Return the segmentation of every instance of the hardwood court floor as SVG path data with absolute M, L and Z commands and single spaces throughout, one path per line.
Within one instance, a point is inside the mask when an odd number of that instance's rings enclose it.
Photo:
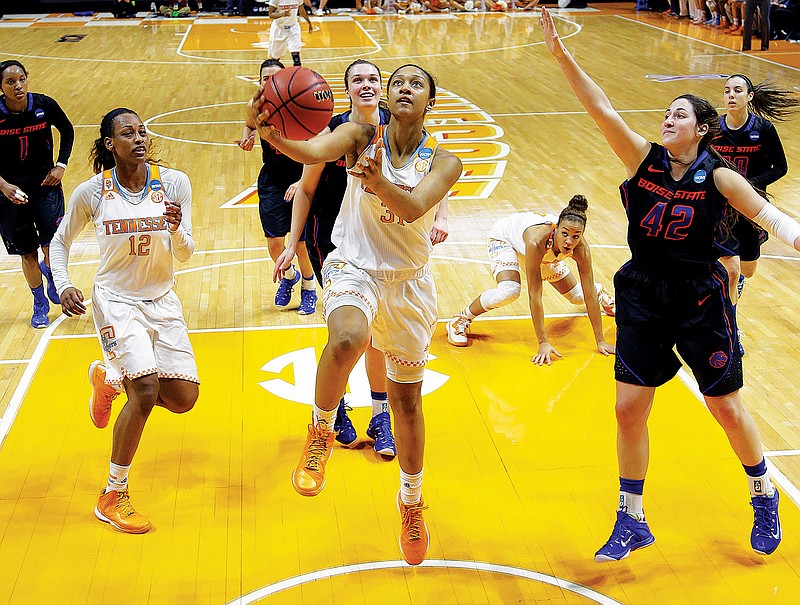
M 67 194 L 91 174 L 85 158 L 102 114 L 116 106 L 132 106 L 158 136 L 159 157 L 190 175 L 194 192 L 195 257 L 179 268 L 177 291 L 182 298 L 203 381 L 197 409 L 181 417 L 154 411 L 131 473 L 133 503 L 151 518 L 156 529 L 146 536 L 124 536 L 93 519 L 92 508 L 106 473 L 111 430 L 96 431 L 86 418 L 86 366 L 99 354 L 90 317 L 60 321 L 41 333 L 27 327 L 31 304 L 15 258 L 0 257 L 0 302 L 5 310 L 0 337 L 0 525 L 0 603 L 366 603 L 379 599 L 387 603 L 797 603 L 800 595 L 798 560 L 800 414 L 797 407 L 799 254 L 770 241 L 756 277 L 749 281 L 739 312 L 747 349 L 744 396 L 755 417 L 781 486 L 784 541 L 775 556 L 755 556 L 747 544 L 751 515 L 744 476 L 722 433 L 690 390 L 691 381 L 674 381 L 659 391 L 651 425 L 653 453 L 645 503 L 657 544 L 616 565 L 593 563 L 592 554 L 610 532 L 616 497 L 612 361 L 595 354 L 587 320 L 550 290 L 544 296 L 551 339 L 565 357 L 546 369 L 529 364 L 535 342 L 523 297 L 505 311 L 512 319 L 476 322 L 470 348 L 452 349 L 438 329 L 426 378 L 427 441 L 425 490 L 432 541 L 429 566 L 414 569 L 398 564 L 397 463 L 377 460 L 369 445 L 334 452 L 326 491 L 311 500 L 296 495 L 288 482 L 304 436 L 316 358 L 326 339 L 321 319 L 275 309 L 267 252 L 249 189 L 260 167 L 259 153 L 245 154 L 231 143 L 241 134 L 242 110 L 263 53 L 263 19 L 134 20 L 124 25 L 102 18 L 71 21 L 22 19 L 0 27 L 1 55 L 20 59 L 31 72 L 31 90 L 55 97 L 76 125 L 76 145 L 64 183 Z M 357 56 L 375 61 L 386 74 L 402 63 L 417 62 L 436 74 L 442 91 L 428 124 L 446 145 L 468 161 L 450 204 L 450 238 L 433 252 L 441 317 L 446 319 L 491 283 L 485 256 L 485 236 L 494 220 L 514 210 L 559 210 L 575 192 L 587 195 L 592 213 L 588 229 L 598 279 L 607 284 L 627 257 L 624 218 L 616 190 L 624 172 L 570 92 L 544 47 L 533 14 L 318 19 L 303 51 L 304 64 L 324 74 L 340 96 L 342 71 Z M 619 6 L 562 15 L 558 25 L 570 48 L 634 128 L 656 139 L 663 108 L 686 89 L 721 103 L 722 74 L 743 71 L 756 81 L 770 77 L 790 88 L 800 85 L 789 48 L 746 55 L 736 51 L 736 39 Z M 780 207 L 800 217 L 800 121 L 778 124 L 791 172 L 771 189 Z M 88 230 L 73 247 L 70 274 L 88 296 L 99 253 Z M 368 419 L 360 373 L 351 382 L 354 421 L 362 436 Z M 56 43 L 62 35 L 86 35 L 79 43 Z M 607 339 L 613 339 L 613 320 L 605 319 Z

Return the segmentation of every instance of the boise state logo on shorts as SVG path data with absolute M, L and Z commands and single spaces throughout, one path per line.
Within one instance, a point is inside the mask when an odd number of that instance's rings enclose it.
M 37 108 L 34 112 L 35 117 L 40 119 L 44 117 L 44 113 L 43 109 L 39 108 Z
M 420 148 L 418 155 L 419 158 L 424 160 L 428 159 L 432 156 L 433 152 L 432 148 L 425 147 L 421 149 Z
M 710 366 L 716 369 L 721 369 L 727 364 L 728 360 L 728 355 L 722 351 L 718 351 L 713 353 L 709 359 Z
M 757 131 L 751 131 L 749 134 L 749 139 L 752 141 L 756 141 L 760 139 L 760 133 Z
M 152 191 L 158 191 L 162 189 L 163 185 L 161 181 L 154 179 L 150 181 L 149 186 Z
M 703 183 L 706 179 L 707 175 L 706 171 L 701 169 L 696 172 L 693 178 L 694 182 L 700 184 L 698 183 Z

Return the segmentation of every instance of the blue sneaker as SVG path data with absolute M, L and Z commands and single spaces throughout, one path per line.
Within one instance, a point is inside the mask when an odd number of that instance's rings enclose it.
M 317 295 L 316 290 L 306 289 L 301 289 L 301 298 L 298 310 L 298 314 L 303 315 L 310 315 L 316 312 Z
M 366 433 L 367 436 L 374 440 L 374 450 L 379 454 L 386 457 L 392 457 L 396 456 L 396 450 L 395 441 L 392 433 L 390 416 L 388 412 L 382 412 L 372 417 Z
M 778 512 L 779 493 L 776 489 L 774 494 L 771 498 L 767 496 L 754 496 L 750 502 L 754 510 L 754 523 L 750 538 L 752 547 L 757 554 L 768 555 L 774 552 L 781 541 L 782 533 Z
M 344 399 L 342 399 L 337 409 L 337 413 L 334 425 L 334 430 L 336 433 L 336 441 L 346 447 L 350 447 L 355 445 L 357 440 L 357 433 L 352 423 L 347 414 L 348 409 L 353 410 L 345 404 Z
M 33 328 L 40 329 L 48 327 L 50 325 L 50 321 L 48 315 L 50 309 L 50 305 L 46 298 L 38 300 L 34 297 L 33 312 L 30 323 Z
M 638 521 L 625 512 L 620 510 L 617 513 L 617 520 L 609 540 L 595 554 L 595 562 L 617 561 L 628 557 L 631 551 L 649 546 L 655 542 L 655 538 L 650 531 L 646 521 Z
M 281 279 L 280 283 L 276 292 L 274 300 L 276 307 L 285 307 L 290 303 L 292 294 L 293 288 L 301 279 L 301 275 L 299 271 L 297 271 L 294 280 L 289 280 L 285 278 Z
M 39 264 L 43 276 L 47 283 L 46 293 L 48 297 L 53 304 L 61 305 L 61 303 L 53 278 L 51 269 L 42 260 Z

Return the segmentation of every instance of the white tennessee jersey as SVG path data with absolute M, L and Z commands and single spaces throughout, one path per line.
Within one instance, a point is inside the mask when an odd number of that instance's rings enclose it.
M 510 244 L 516 252 L 524 257 L 526 253 L 526 245 L 524 239 L 524 232 L 532 226 L 547 225 L 551 226 L 551 235 L 547 242 L 547 250 L 542 260 L 541 265 L 548 265 L 554 262 L 572 256 L 561 253 L 557 255 L 553 252 L 553 239 L 558 219 L 555 215 L 531 212 L 513 213 L 497 221 L 489 231 L 488 238 L 504 241 Z
M 193 247 L 191 220 L 191 186 L 187 175 L 180 171 L 147 164 L 148 175 L 144 190 L 137 192 L 126 191 L 117 181 L 115 169 L 105 171 L 80 184 L 72 194 L 67 211 L 51 244 L 52 268 L 58 293 L 71 286 L 67 272 L 68 255 L 71 244 L 89 222 L 93 222 L 101 256 L 100 267 L 94 279 L 95 285 L 127 298 L 138 300 L 153 300 L 166 294 L 174 285 L 173 259 L 173 244 L 179 239 Z M 180 204 L 182 216 L 179 233 L 170 235 L 164 214 L 166 200 Z
M 347 186 L 340 211 L 335 223 L 331 238 L 343 258 L 357 267 L 365 270 L 392 271 L 425 267 L 428 262 L 432 247 L 430 236 L 438 203 L 418 219 L 410 223 L 399 218 L 370 190 L 366 188 L 358 178 L 348 174 Z M 438 146 L 437 141 L 424 130 L 422 140 L 410 159 L 404 166 L 397 168 L 392 166 L 389 143 L 386 137 L 386 127 L 381 125 L 359 158 L 368 156 L 374 158 L 380 137 L 384 138 L 384 155 L 382 163 L 382 176 L 393 184 L 407 191 L 412 191 L 430 171 Z
M 269 5 L 277 8 L 282 11 L 289 11 L 289 15 L 282 17 L 273 20 L 272 25 L 279 28 L 288 28 L 298 23 L 298 17 L 299 7 L 302 0 L 270 0 Z

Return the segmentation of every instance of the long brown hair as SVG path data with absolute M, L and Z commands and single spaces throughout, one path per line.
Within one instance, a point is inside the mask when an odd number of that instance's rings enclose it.
M 774 121 L 783 121 L 793 116 L 800 106 L 800 100 L 793 91 L 779 87 L 773 82 L 768 80 L 755 84 L 744 74 L 736 73 L 727 78 L 726 83 L 735 78 L 741 78 L 745 83 L 748 93 L 753 93 L 753 97 L 747 107 L 750 112 L 761 117 Z

